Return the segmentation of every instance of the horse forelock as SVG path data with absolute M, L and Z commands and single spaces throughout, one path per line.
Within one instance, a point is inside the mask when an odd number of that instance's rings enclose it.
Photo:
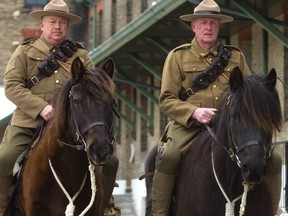
M 263 83 L 264 81 L 261 76 L 254 75 L 244 79 L 243 87 L 238 89 L 234 94 L 235 100 L 236 98 L 234 106 L 239 108 L 237 109 L 242 109 L 241 114 L 241 119 L 244 124 L 248 122 L 249 116 L 261 127 L 267 132 L 273 132 L 276 128 L 276 130 L 280 131 L 283 125 L 281 110 L 279 99 L 277 91 L 272 92 L 267 89 Z
M 99 68 L 95 68 L 93 69 L 87 70 L 83 75 L 82 79 L 80 80 L 79 81 L 87 93 L 91 97 L 88 97 L 92 99 L 98 103 L 109 103 L 114 99 L 114 95 L 115 85 L 113 81 L 106 72 Z
M 109 103 L 111 104 L 114 99 L 114 95 L 115 85 L 113 81 L 110 77 L 106 72 L 99 68 L 95 68 L 93 69 L 87 70 L 83 72 L 83 76 L 75 83 L 71 80 L 67 81 L 56 96 L 53 105 L 55 112 L 53 119 L 54 135 L 57 136 L 65 131 L 69 123 L 68 112 L 70 108 L 69 103 L 69 97 L 70 91 L 73 85 L 79 85 L 83 87 L 84 94 L 89 95 L 87 103 Z

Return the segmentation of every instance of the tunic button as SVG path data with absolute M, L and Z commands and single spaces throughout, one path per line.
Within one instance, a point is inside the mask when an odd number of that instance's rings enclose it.
M 218 85 L 213 85 L 213 88 L 216 88 L 217 86 Z
M 55 70 L 54 73 L 57 74 L 58 72 L 58 70 Z
M 217 97 L 215 97 L 216 102 L 219 98 Z
M 228 68 L 227 67 L 227 71 L 230 71 L 232 69 Z
M 58 80 L 56 80 L 56 82 L 58 85 L 60 81 Z

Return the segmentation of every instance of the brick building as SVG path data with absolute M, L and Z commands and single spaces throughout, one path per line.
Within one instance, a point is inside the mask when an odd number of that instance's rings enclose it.
M 116 59 L 117 75 L 126 72 L 133 77 L 129 80 L 124 76 L 116 77 L 119 90 L 117 96 L 120 102 L 121 119 L 117 124 L 119 134 L 117 150 L 120 159 L 119 178 L 124 179 L 138 178 L 143 172 L 144 163 L 147 153 L 152 146 L 157 143 L 167 119 L 160 114 L 157 100 L 161 78 L 161 70 L 168 51 L 179 45 L 190 41 L 193 36 L 189 27 L 178 20 L 179 15 L 192 11 L 194 7 L 201 0 L 159 0 L 155 1 L 149 0 L 66 0 L 70 7 L 71 12 L 80 15 L 83 19 L 82 24 L 73 26 L 69 32 L 73 39 L 84 43 L 87 49 L 91 51 L 93 61 L 97 64 L 104 58 L 111 56 Z M 264 1 L 215 0 L 223 7 L 224 11 L 237 17 L 234 23 L 223 29 L 222 39 L 242 49 L 252 70 L 258 72 L 275 67 L 278 72 L 278 76 L 284 83 L 278 82 L 278 87 L 281 103 L 286 124 L 286 128 L 281 134 L 277 134 L 276 142 L 287 142 L 288 98 L 287 89 L 288 81 L 287 70 L 288 66 L 287 35 L 288 2 L 283 0 L 275 2 L 270 0 Z M 33 0 L 0 0 L 0 23 L 1 29 L 0 34 L 2 47 L 0 55 L 0 84 L 1 84 L 4 71 L 7 63 L 17 44 L 24 40 L 22 29 L 38 29 L 38 22 L 30 18 L 27 14 L 31 11 L 31 7 L 26 7 L 25 3 Z M 249 2 L 261 11 L 262 16 L 269 17 L 269 22 L 276 24 L 277 30 L 264 21 L 258 18 L 256 10 L 249 15 L 249 6 L 243 7 L 244 2 Z M 239 3 L 239 8 L 235 8 L 232 2 Z M 268 8 L 267 3 L 272 6 Z M 146 92 L 143 87 L 148 89 Z

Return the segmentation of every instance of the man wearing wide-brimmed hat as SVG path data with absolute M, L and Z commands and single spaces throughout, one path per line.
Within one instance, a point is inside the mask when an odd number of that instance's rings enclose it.
M 203 0 L 194 10 L 193 14 L 181 15 L 180 19 L 191 23 L 191 27 L 195 35 L 191 43 L 182 45 L 172 50 L 168 55 L 165 62 L 163 70 L 161 89 L 159 100 L 159 105 L 162 112 L 171 119 L 164 136 L 159 145 L 166 143 L 166 147 L 160 158 L 159 162 L 156 166 L 152 189 L 152 207 L 154 216 L 167 216 L 175 181 L 175 178 L 182 155 L 182 151 L 186 146 L 196 135 L 202 124 L 208 124 L 215 114 L 225 85 L 228 83 L 230 73 L 234 67 L 238 66 L 245 75 L 249 75 L 251 73 L 244 56 L 240 49 L 232 46 L 225 45 L 225 50 L 217 38 L 222 23 L 227 23 L 233 21 L 232 17 L 221 14 L 218 4 L 212 0 Z M 219 70 L 218 76 L 214 74 L 210 81 L 202 82 L 200 74 L 207 73 L 211 68 L 215 70 Z M 217 65 L 221 63 L 217 68 L 211 65 Z M 218 56 L 225 54 L 226 57 Z M 278 172 L 277 178 L 281 177 Z M 215 61 L 220 61 L 215 64 Z M 191 148 L 193 152 L 193 146 Z
M 40 27 L 42 31 L 40 38 L 35 38 L 25 42 L 18 46 L 11 58 L 7 66 L 4 76 L 5 93 L 8 99 L 12 101 L 17 107 L 7 128 L 0 147 L 0 216 L 2 216 L 4 210 L 7 205 L 8 199 L 7 194 L 12 181 L 13 169 L 14 164 L 19 155 L 24 151 L 30 142 L 37 128 L 41 125 L 43 121 L 47 121 L 53 117 L 53 108 L 50 102 L 52 98 L 70 77 L 70 72 L 72 61 L 78 56 L 87 68 L 95 66 L 88 54 L 87 50 L 80 44 L 67 39 L 69 26 L 81 22 L 82 18 L 69 12 L 69 8 L 63 0 L 51 0 L 42 10 L 33 11 L 29 14 L 34 18 L 40 21 Z M 110 165 L 112 172 L 107 172 L 111 177 L 114 186 L 118 164 L 118 160 L 116 157 L 112 162 L 115 166 Z
M 66 40 L 68 32 L 69 25 L 81 22 L 81 17 L 70 13 L 67 4 L 62 0 L 52 0 L 45 6 L 43 10 L 33 11 L 29 15 L 40 21 L 40 26 L 42 34 L 39 38 L 35 38 L 25 42 L 18 46 L 8 63 L 4 76 L 5 93 L 8 99 L 12 101 L 17 107 L 7 128 L 0 147 L 0 216 L 2 215 L 8 201 L 7 193 L 12 181 L 12 173 L 14 164 L 19 155 L 25 150 L 37 128 L 44 121 L 48 121 L 53 115 L 53 108 L 50 102 L 53 96 L 70 77 L 70 69 L 73 59 L 80 56 L 86 67 L 92 67 L 93 63 L 86 50 L 81 46 L 75 42 Z M 53 52 L 59 53 L 59 58 L 65 51 L 60 54 L 61 49 L 58 48 L 64 43 L 71 47 L 68 51 L 73 50 L 69 56 L 63 54 L 63 59 L 60 58 L 56 59 L 58 69 L 49 67 L 49 75 L 44 75 L 39 71 L 50 65 L 49 63 L 42 68 L 38 69 L 45 62 L 53 61 L 55 59 L 49 58 Z

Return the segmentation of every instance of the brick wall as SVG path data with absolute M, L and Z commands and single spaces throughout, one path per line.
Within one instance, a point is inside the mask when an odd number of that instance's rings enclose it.
M 0 57 L 0 85 L 4 84 L 3 83 L 3 76 L 5 69 L 10 57 L 15 49 L 17 44 L 23 41 L 22 32 L 21 34 L 21 29 L 28 27 L 33 29 L 33 28 L 37 29 L 39 25 L 38 26 L 38 22 L 29 17 L 28 14 L 21 10 L 24 4 L 23 0 L 0 0 L 0 24 L 1 28 L 0 33 L 1 48 Z

